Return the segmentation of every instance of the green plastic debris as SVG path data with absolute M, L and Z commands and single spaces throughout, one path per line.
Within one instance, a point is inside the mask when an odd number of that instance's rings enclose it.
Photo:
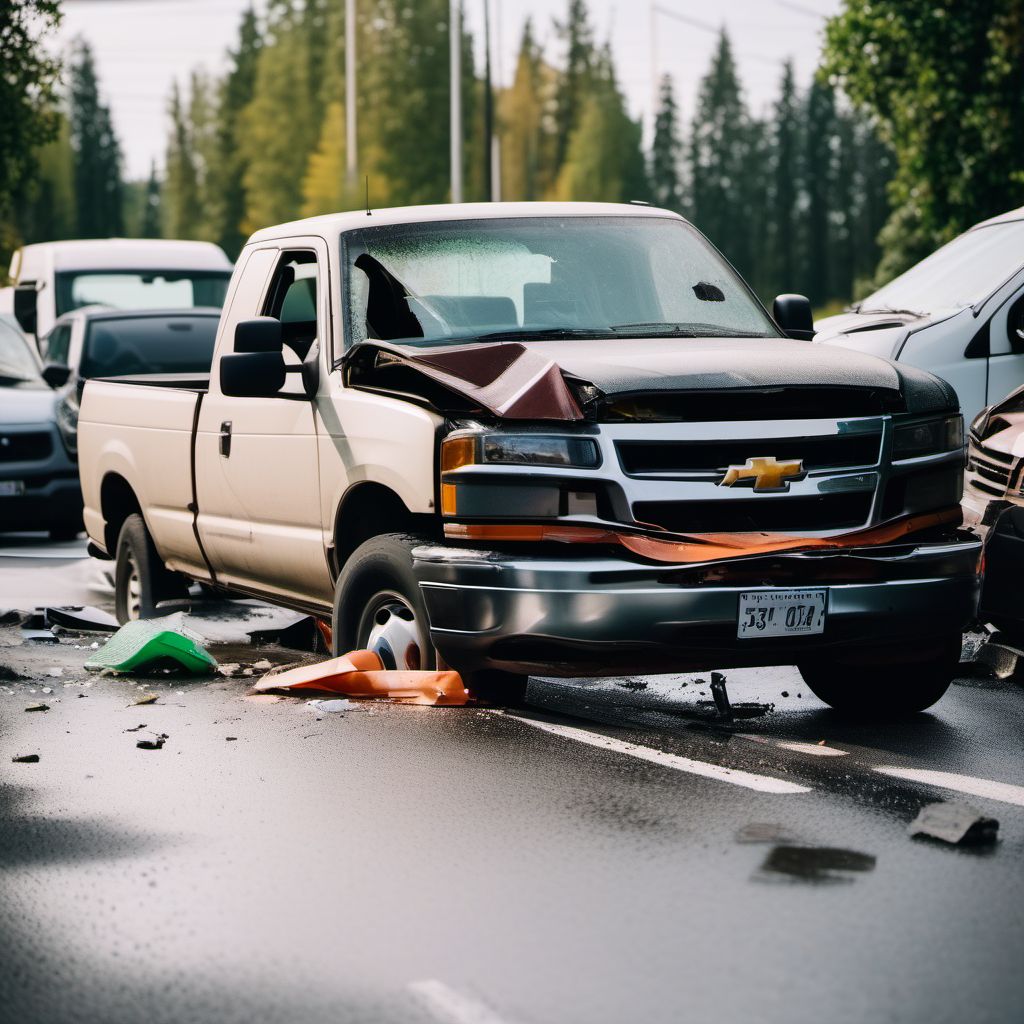
M 140 670 L 158 661 L 171 659 L 192 674 L 204 674 L 217 667 L 217 662 L 204 648 L 198 639 L 184 632 L 170 629 L 158 620 L 137 620 L 125 624 L 85 663 L 88 670 L 110 670 L 127 673 Z

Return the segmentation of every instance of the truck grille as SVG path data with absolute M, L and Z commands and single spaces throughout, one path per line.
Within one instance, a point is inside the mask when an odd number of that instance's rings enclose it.
M 786 532 L 826 531 L 859 527 L 868 522 L 874 492 L 862 492 L 792 497 L 766 497 L 755 499 L 696 501 L 651 501 L 634 503 L 632 509 L 635 520 L 677 533 Z
M 630 475 L 673 475 L 684 476 L 691 473 L 724 472 L 730 465 L 743 465 L 747 459 L 757 456 L 773 456 L 779 459 L 801 459 L 807 471 L 877 465 L 880 455 L 881 431 L 875 433 L 761 440 L 691 441 L 617 441 L 616 447 L 623 470 Z
M 26 432 L 22 433 L 0 433 L 0 463 L 9 462 L 39 461 L 48 458 L 52 451 L 52 440 L 50 434 L 43 432 Z
M 978 491 L 1000 498 L 1004 497 L 1008 485 L 1014 459 L 1011 455 L 971 445 L 967 469 L 969 483 Z

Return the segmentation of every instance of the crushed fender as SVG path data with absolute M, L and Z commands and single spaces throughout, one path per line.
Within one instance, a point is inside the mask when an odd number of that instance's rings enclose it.
M 974 807 L 965 803 L 951 801 L 926 804 L 908 828 L 911 837 L 929 837 L 954 845 L 988 845 L 996 843 L 999 825 L 997 820 L 984 816 Z
M 191 674 L 203 674 L 216 670 L 217 662 L 193 635 L 169 629 L 158 621 L 137 620 L 124 625 L 85 664 L 85 669 L 94 671 L 109 670 L 125 673 L 138 672 L 162 662 L 171 662 Z
M 70 607 L 48 607 L 43 611 L 48 626 L 59 626 L 70 631 L 114 633 L 118 630 L 119 624 L 116 618 L 108 613 L 94 607 L 68 606 Z
M 354 651 L 343 656 L 315 664 L 267 674 L 254 686 L 255 692 L 303 690 L 338 693 L 348 697 L 376 698 L 382 697 L 405 703 L 438 706 L 461 706 L 468 702 L 468 694 L 458 673 L 453 671 L 405 671 L 385 670 L 379 657 L 373 651 Z

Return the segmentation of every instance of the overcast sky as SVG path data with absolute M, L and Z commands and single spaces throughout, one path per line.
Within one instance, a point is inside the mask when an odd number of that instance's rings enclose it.
M 801 84 L 807 84 L 817 62 L 824 19 L 841 7 L 838 0 L 657 0 L 590 0 L 591 15 L 599 40 L 611 39 L 622 86 L 634 116 L 649 114 L 656 72 L 673 74 L 686 121 L 692 116 L 697 84 L 711 57 L 717 26 L 725 25 L 731 36 L 751 107 L 758 112 L 773 101 L 783 59 L 793 57 Z M 64 0 L 64 23 L 53 45 L 64 46 L 78 34 L 88 39 L 95 52 L 102 89 L 111 106 L 124 151 L 127 175 L 132 178 L 146 177 L 152 160 L 161 166 L 166 134 L 166 104 L 173 79 L 184 79 L 195 65 L 217 73 L 225 67 L 225 52 L 235 41 L 239 17 L 251 0 Z M 553 57 L 559 51 L 551 20 L 563 15 L 568 0 L 491 0 L 495 33 L 495 60 L 506 81 L 511 76 L 523 21 L 532 15 L 538 37 L 547 42 Z M 483 0 L 463 0 L 467 18 L 480 48 Z M 258 11 L 265 9 L 266 0 L 254 0 Z M 670 10 L 688 22 L 669 16 Z

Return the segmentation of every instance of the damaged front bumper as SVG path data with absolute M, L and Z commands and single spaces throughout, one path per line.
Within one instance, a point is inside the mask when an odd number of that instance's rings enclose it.
M 415 571 L 429 612 L 431 639 L 445 660 L 463 672 L 488 669 L 559 676 L 606 675 L 793 663 L 821 655 L 841 657 L 845 651 L 904 646 L 909 639 L 935 638 L 938 643 L 974 620 L 978 605 L 981 541 L 960 531 L 943 540 L 919 541 L 835 551 L 803 551 L 692 565 L 651 565 L 641 561 L 598 554 L 570 557 L 502 550 L 470 550 L 453 546 L 425 546 L 414 550 Z M 741 639 L 737 637 L 740 594 L 780 588 L 809 588 L 828 591 L 824 632 L 818 635 Z

